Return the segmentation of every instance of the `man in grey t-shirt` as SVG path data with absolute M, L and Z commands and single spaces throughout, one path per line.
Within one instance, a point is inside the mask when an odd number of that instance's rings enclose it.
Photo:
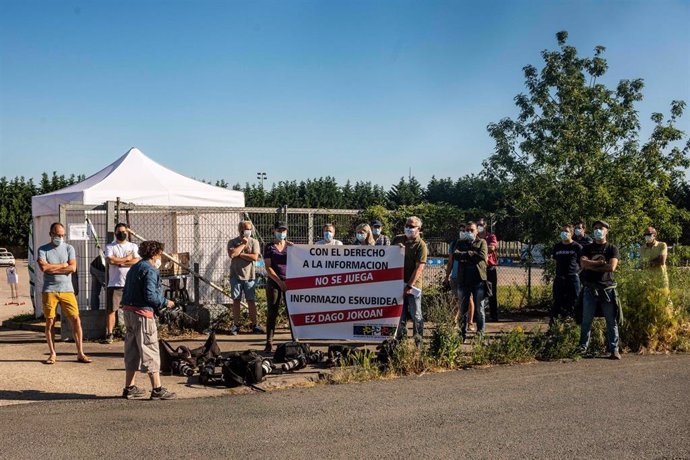
M 42 302 L 43 312 L 46 320 L 45 333 L 50 353 L 49 359 L 45 360 L 45 364 L 56 364 L 56 352 L 53 337 L 53 330 L 58 304 L 61 308 L 62 321 L 69 320 L 71 324 L 77 349 L 77 361 L 84 363 L 90 363 L 91 359 L 84 354 L 82 346 L 82 330 L 80 321 L 78 304 L 74 292 L 71 276 L 77 269 L 75 250 L 72 246 L 64 242 L 65 236 L 65 228 L 60 222 L 51 224 L 50 231 L 51 242 L 39 247 L 37 261 L 39 268 L 43 273 L 43 287 Z
M 264 330 L 257 324 L 257 317 L 255 295 L 255 264 L 260 256 L 260 246 L 257 240 L 251 237 L 253 225 L 250 221 L 243 221 L 238 224 L 239 236 L 229 241 L 227 246 L 228 254 L 231 260 L 230 273 L 231 294 L 233 301 L 233 326 L 230 331 L 234 335 L 239 332 L 241 305 L 241 300 L 243 292 L 248 306 L 252 332 L 263 334 Z

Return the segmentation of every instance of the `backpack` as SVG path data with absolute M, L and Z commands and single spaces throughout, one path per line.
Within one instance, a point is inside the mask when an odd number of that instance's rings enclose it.
M 301 355 L 308 355 L 311 351 L 309 345 L 305 343 L 290 341 L 292 342 L 281 343 L 276 349 L 273 360 L 277 363 L 284 363 L 290 360 L 298 358 Z
M 231 352 L 223 355 L 222 374 L 225 385 L 231 387 L 235 387 L 245 385 L 254 387 L 255 384 L 263 382 L 266 374 L 270 373 L 270 362 L 264 359 L 253 351 L 248 350 L 244 352 Z

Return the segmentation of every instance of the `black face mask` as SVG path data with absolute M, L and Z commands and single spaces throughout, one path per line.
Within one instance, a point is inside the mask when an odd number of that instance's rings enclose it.
M 116 234 L 115 235 L 118 241 L 123 241 L 127 239 L 127 233 L 125 232 L 116 232 Z

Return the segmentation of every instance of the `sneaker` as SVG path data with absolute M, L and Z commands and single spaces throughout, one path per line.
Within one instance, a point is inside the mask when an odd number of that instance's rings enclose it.
M 587 348 L 581 345 L 577 347 L 576 353 L 580 355 L 585 355 L 587 351 Z
M 621 356 L 618 350 L 616 350 L 610 354 L 609 359 L 616 360 L 621 360 Z
M 176 399 L 177 396 L 176 393 L 171 392 L 164 387 L 160 387 L 160 388 L 151 390 L 150 400 L 167 400 Z
M 264 329 L 259 326 L 255 324 L 256 325 L 252 325 L 251 329 L 253 333 L 258 334 L 264 334 L 266 333 Z
M 127 399 L 134 399 L 144 397 L 147 393 L 147 391 L 136 386 L 137 385 L 132 385 L 123 389 L 122 398 Z
M 229 331 L 231 335 L 236 335 L 238 334 L 240 330 L 239 326 L 235 325 L 233 325 L 230 329 L 230 331 Z
M 105 338 L 100 341 L 101 344 L 112 344 L 114 340 L 113 335 L 112 333 L 108 333 Z

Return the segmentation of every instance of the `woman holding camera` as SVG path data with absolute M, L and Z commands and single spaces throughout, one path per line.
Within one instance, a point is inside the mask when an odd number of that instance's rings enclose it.
M 127 274 L 120 307 L 124 313 L 124 322 L 126 331 L 124 353 L 126 380 L 122 397 L 128 399 L 144 397 L 147 392 L 134 384 L 137 370 L 148 373 L 153 388 L 149 399 L 158 400 L 173 399 L 177 396 L 160 385 L 160 358 L 157 329 L 155 315 L 160 309 L 174 307 L 174 302 L 165 298 L 161 293 L 161 281 L 159 273 L 164 244 L 157 241 L 145 241 L 139 247 L 140 261 L 131 267 Z

